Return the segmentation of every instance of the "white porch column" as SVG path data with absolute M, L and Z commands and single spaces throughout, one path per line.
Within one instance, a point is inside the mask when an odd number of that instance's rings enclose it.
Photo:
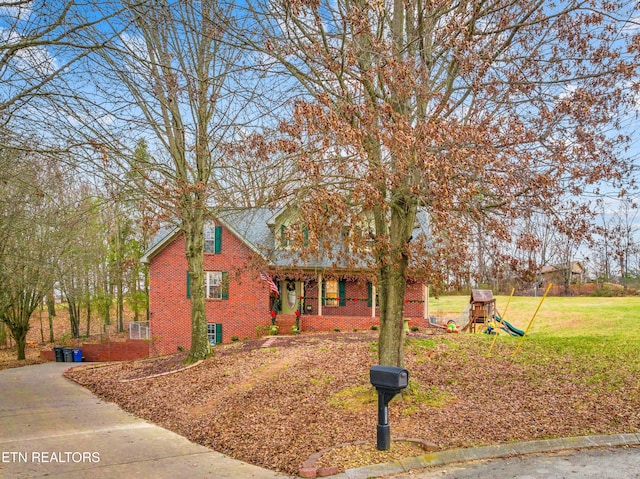
M 322 316 L 322 293 L 323 275 L 319 272 L 317 282 L 318 286 L 317 290 L 318 292 L 318 305 L 317 309 L 319 317 L 320 316 Z
M 372 296 L 372 302 L 371 317 L 374 318 L 376 317 L 376 296 L 377 294 L 376 287 L 372 284 L 371 292 Z
M 428 320 L 429 316 L 429 297 L 430 291 L 429 286 L 423 283 L 423 318 Z

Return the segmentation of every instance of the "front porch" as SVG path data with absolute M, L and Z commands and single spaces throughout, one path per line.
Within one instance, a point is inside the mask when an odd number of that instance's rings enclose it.
M 299 326 L 301 332 L 336 331 L 334 330 L 347 331 L 369 329 L 380 324 L 376 288 L 370 283 L 355 280 L 334 280 L 335 288 L 327 288 L 321 275 L 317 281 L 299 281 L 286 279 L 280 281 L 280 289 L 284 294 L 277 303 L 276 323 L 279 327 L 279 334 L 289 334 L 296 323 L 296 315 L 299 314 Z M 409 321 L 409 327 L 415 326 L 422 328 L 429 327 L 429 288 L 422 283 L 412 282 L 407 285 L 405 296 L 403 317 Z
M 351 315 L 346 316 L 338 315 L 310 315 L 306 314 L 300 316 L 300 332 L 318 332 L 339 330 L 344 332 L 349 331 L 370 329 L 374 326 L 379 327 L 379 317 Z M 296 314 L 281 314 L 277 316 L 276 323 L 279 327 L 279 334 L 290 334 L 294 325 L 296 324 Z M 429 319 L 420 317 L 405 317 L 408 321 L 408 327 L 416 326 L 422 329 L 429 326 Z
M 294 279 L 283 276 L 275 278 L 279 293 L 277 297 L 271 296 L 270 310 L 274 310 L 279 316 L 295 315 L 297 311 L 302 316 L 335 317 L 355 317 L 370 318 L 377 321 L 379 315 L 377 287 L 360 276 L 350 277 L 338 276 L 331 279 L 319 274 L 314 276 L 310 275 L 303 279 Z M 423 283 L 415 281 L 408 281 L 405 289 L 404 306 L 404 317 L 425 319 L 429 317 L 428 303 L 429 287 Z

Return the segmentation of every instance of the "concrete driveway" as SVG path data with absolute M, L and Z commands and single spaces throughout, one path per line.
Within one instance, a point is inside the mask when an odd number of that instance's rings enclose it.
M 31 478 L 40 477 L 72 479 L 110 479 L 119 477 L 134 478 L 245 478 L 270 479 L 287 477 L 265 469 L 238 461 L 187 440 L 181 436 L 128 414 L 113 404 L 102 401 L 85 389 L 61 376 L 69 363 L 51 363 L 0 371 L 0 478 Z
M 65 479 L 162 478 L 236 478 L 283 479 L 287 477 L 259 467 L 247 464 L 193 443 L 181 436 L 130 415 L 111 403 L 103 402 L 88 391 L 63 377 L 62 373 L 69 367 L 69 363 L 49 363 L 0 371 L 0 478 L 28 478 L 43 477 Z M 554 479 L 558 478 L 595 479 L 640 478 L 640 434 L 618 435 L 544 440 L 434 452 L 419 458 L 409 458 L 397 462 L 354 469 L 335 475 L 334 479 L 364 479 L 383 476 L 404 479 L 446 478 L 450 479 L 483 478 Z

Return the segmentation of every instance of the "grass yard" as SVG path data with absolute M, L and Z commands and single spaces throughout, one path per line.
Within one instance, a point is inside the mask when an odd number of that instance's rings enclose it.
M 559 337 L 588 336 L 640 340 L 640 297 L 546 297 L 542 303 L 529 331 L 530 335 Z M 496 296 L 496 308 L 507 320 L 519 329 L 525 330 L 543 297 L 520 297 Z M 452 318 L 460 314 L 469 303 L 469 296 L 444 296 L 438 299 L 430 299 L 430 314 Z
M 410 333 L 406 345 L 405 364 L 411 376 L 411 395 L 391 401 L 390 414 L 392 437 L 413 437 L 432 443 L 441 449 L 555 437 L 640 432 L 640 298 L 549 297 L 545 300 L 515 360 L 510 358 L 521 338 L 501 334 L 497 338 L 491 359 L 485 356 L 495 336 L 480 334 L 446 334 L 438 328 Z M 166 359 L 113 365 L 96 369 L 73 369 L 68 375 L 107 400 L 115 402 L 127 410 L 221 452 L 264 467 L 295 474 L 303 461 L 318 450 L 358 440 L 375 445 L 376 399 L 368 380 L 368 368 L 377 361 L 377 330 L 279 337 L 269 348 L 260 348 L 264 340 L 254 340 L 216 347 L 214 356 L 196 367 L 175 374 L 126 382 L 120 380 L 145 377 L 180 364 Z M 542 298 L 513 297 L 505 318 L 524 331 Z M 431 300 L 430 313 L 443 317 L 457 317 L 468 303 L 468 296 L 455 296 Z M 342 469 L 369 456 L 356 449 L 352 456 L 332 459 Z M 504 311 L 508 297 L 497 297 L 497 310 Z

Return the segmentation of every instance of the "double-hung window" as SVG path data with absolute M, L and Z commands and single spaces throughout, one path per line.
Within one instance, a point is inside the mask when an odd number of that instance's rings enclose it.
M 210 299 L 228 299 L 228 291 L 229 283 L 228 272 L 220 271 L 205 271 L 204 276 L 205 298 Z M 191 276 L 188 270 L 187 272 L 186 279 L 186 294 L 187 298 L 191 298 Z
M 325 303 L 324 301 L 325 306 L 339 306 L 339 297 L 338 280 L 326 280 L 325 283 Z
M 206 221 L 204 225 L 204 253 L 216 253 L 216 230 L 215 223 L 211 221 Z
M 219 271 L 205 271 L 205 297 L 208 299 L 223 299 L 224 295 L 223 280 L 223 272 Z

